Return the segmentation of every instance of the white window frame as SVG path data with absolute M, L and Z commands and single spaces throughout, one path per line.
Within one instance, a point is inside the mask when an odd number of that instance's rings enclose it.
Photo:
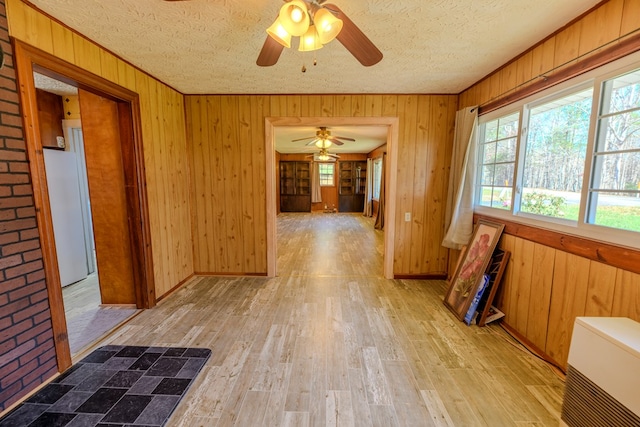
M 371 176 L 373 180 L 372 189 L 372 200 L 379 201 L 381 185 L 382 175 L 382 158 L 376 158 L 373 162 L 373 172 Z
M 335 163 L 324 162 L 318 164 L 319 170 L 319 176 L 320 186 L 323 187 L 335 187 L 335 173 L 336 169 L 335 167 Z M 327 183 L 323 183 L 323 176 L 327 176 L 330 174 L 323 174 L 321 171 L 323 165 L 328 165 L 332 166 L 331 183 L 325 184 Z
M 622 58 L 569 80 L 479 117 L 480 124 L 520 111 L 520 130 L 517 143 L 517 157 L 514 170 L 513 202 L 510 210 L 483 206 L 475 202 L 474 211 L 480 214 L 567 234 L 575 235 L 601 241 L 640 249 L 640 233 L 593 224 L 585 222 L 589 196 L 593 166 L 597 117 L 599 113 L 601 92 L 603 82 L 617 76 L 640 68 L 640 51 Z M 524 141 L 526 141 L 526 124 L 528 124 L 528 106 L 538 105 L 551 98 L 556 98 L 562 93 L 572 92 L 585 85 L 592 85 L 594 89 L 593 94 L 590 124 L 589 129 L 578 222 L 515 211 L 514 209 L 520 202 L 522 176 Z M 477 168 L 474 184 L 478 188 L 481 175 L 481 169 Z M 480 165 L 481 159 L 475 158 L 476 165 Z

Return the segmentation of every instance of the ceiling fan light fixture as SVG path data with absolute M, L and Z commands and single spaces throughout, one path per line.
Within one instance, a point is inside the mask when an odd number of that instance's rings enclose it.
M 327 139 L 318 139 L 315 143 L 315 144 L 318 148 L 325 149 L 329 148 L 332 144 L 332 141 Z
M 318 34 L 314 25 L 310 25 L 307 31 L 300 39 L 299 47 L 298 51 L 312 51 L 317 50 L 323 47 Z
M 283 46 L 287 48 L 291 48 L 291 39 L 292 35 L 288 32 L 282 24 L 278 17 L 274 22 L 266 31 L 269 36 Z
M 343 26 L 343 22 L 329 11 L 324 8 L 319 8 L 314 15 L 314 20 L 320 40 L 323 45 L 328 43 L 334 39 L 340 32 Z
M 317 156 L 318 160 L 323 161 L 328 161 L 330 158 L 331 157 L 325 154 L 321 154 Z
M 300 0 L 292 0 L 281 7 L 279 14 L 279 20 L 288 33 L 294 36 L 301 36 L 307 32 L 310 24 L 310 19 L 306 4 Z

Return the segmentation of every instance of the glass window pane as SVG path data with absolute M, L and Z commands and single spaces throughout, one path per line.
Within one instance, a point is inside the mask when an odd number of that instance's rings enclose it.
M 560 98 L 533 108 L 530 113 L 529 130 L 526 144 L 523 174 L 523 193 L 520 211 L 561 218 L 566 217 L 565 204 L 575 204 L 579 205 L 590 120 L 592 88 Z
M 598 151 L 610 151 L 634 149 L 640 149 L 640 110 L 606 117 L 600 120 L 600 128 L 604 131 L 605 137 L 603 140 L 599 140 Z
M 640 70 L 635 71 L 608 81 L 605 85 L 606 91 L 611 94 L 603 100 L 602 115 L 624 111 L 636 108 L 640 108 Z
M 614 154 L 598 155 L 595 160 L 593 189 L 597 189 L 616 190 L 623 191 L 627 190 L 632 191 L 640 190 L 640 151 L 636 152 L 631 152 Z
M 508 210 L 511 208 L 512 192 L 512 187 L 494 187 L 494 191 L 492 203 L 492 207 L 502 209 Z
M 497 187 L 506 187 L 512 185 L 512 179 L 514 172 L 514 163 L 507 163 L 505 164 L 496 164 L 494 174 L 493 185 Z
M 494 180 L 494 173 L 495 165 L 491 164 L 492 165 L 484 166 L 482 168 L 481 185 L 492 185 Z
M 497 142 L 496 153 L 496 162 L 514 162 L 516 155 L 516 138 L 511 138 Z
M 498 122 L 499 121 L 496 120 L 489 122 L 484 125 L 484 141 L 494 141 L 497 139 L 498 129 Z
M 595 219 L 593 223 L 599 225 L 632 231 L 640 232 L 640 190 L 633 193 L 623 194 L 615 193 L 598 192 L 593 195 L 595 205 Z
M 493 189 L 491 186 L 482 186 L 480 190 L 480 199 L 478 203 L 483 206 L 492 206 L 493 194 L 492 195 Z
M 488 143 L 483 145 L 483 154 L 482 156 L 483 160 L 483 164 L 490 164 L 495 162 L 496 155 L 496 151 L 497 143 L 493 142 L 492 143 Z
M 514 137 L 518 135 L 519 119 L 519 113 L 515 113 L 508 116 L 498 119 L 498 139 L 502 139 L 507 138 Z

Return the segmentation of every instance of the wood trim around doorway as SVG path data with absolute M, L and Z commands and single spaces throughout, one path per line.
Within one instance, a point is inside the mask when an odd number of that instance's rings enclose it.
M 125 172 L 127 206 L 134 272 L 134 285 L 137 308 L 150 308 L 156 304 L 148 208 L 146 191 L 139 101 L 136 93 L 108 81 L 13 38 L 14 58 L 18 80 L 28 158 L 33 190 L 33 194 L 47 286 L 58 369 L 60 373 L 71 366 L 71 359 L 57 258 L 45 171 L 44 159 L 39 127 L 35 85 L 33 77 L 34 70 L 117 102 L 120 119 L 123 167 Z
M 277 213 L 276 198 L 276 180 L 275 127 L 311 126 L 386 126 L 388 130 L 387 145 L 388 166 L 384 166 L 387 171 L 385 192 L 387 196 L 385 207 L 384 248 L 383 270 L 385 279 L 394 279 L 393 265 L 394 255 L 396 202 L 395 198 L 397 182 L 397 153 L 399 129 L 399 117 L 269 117 L 265 118 L 266 192 L 267 249 L 267 277 L 276 277 L 277 244 L 276 229 L 276 217 Z

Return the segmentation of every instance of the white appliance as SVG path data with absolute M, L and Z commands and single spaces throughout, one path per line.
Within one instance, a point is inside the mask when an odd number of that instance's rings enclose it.
M 50 149 L 43 149 L 47 182 L 58 263 L 61 285 L 65 286 L 86 278 L 88 274 L 88 262 L 85 241 L 85 233 L 82 214 L 79 181 L 76 166 L 76 154 L 72 152 Z
M 640 323 L 627 318 L 611 317 L 579 317 L 575 320 L 568 361 L 568 368 L 562 412 L 562 426 L 577 427 L 601 426 L 636 427 L 640 426 Z

